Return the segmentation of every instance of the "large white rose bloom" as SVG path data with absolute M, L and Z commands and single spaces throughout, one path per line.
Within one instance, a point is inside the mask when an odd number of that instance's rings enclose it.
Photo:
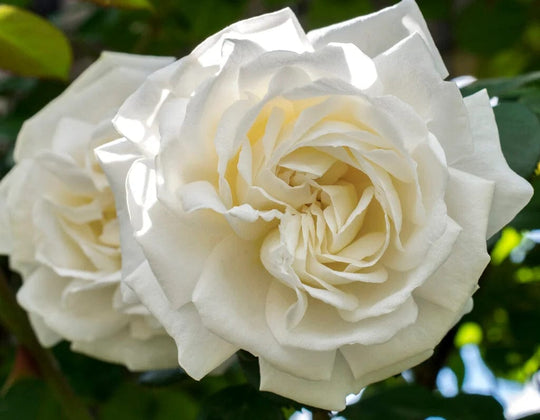
M 464 99 L 454 83 L 442 81 L 448 74 L 415 2 L 406 0 L 386 10 L 305 34 L 290 9 L 236 23 L 203 42 L 191 54 L 150 76 L 138 91 L 126 101 L 115 118 L 115 126 L 125 138 L 102 146 L 97 152 L 119 202 L 124 201 L 130 221 L 122 227 L 134 231 L 138 246 L 127 232 L 130 263 L 141 268 L 125 281 L 177 342 L 180 364 L 192 377 L 199 379 L 241 348 L 259 357 L 262 388 L 313 406 L 337 410 L 344 408 L 346 395 L 428 359 L 436 345 L 467 308 L 487 261 L 486 240 L 506 223 L 529 201 L 532 187 L 509 168 L 501 152 L 495 120 L 485 91 Z
M 113 196 L 107 180 L 95 158 L 94 148 L 118 137 L 110 121 L 124 100 L 136 90 L 150 73 L 171 63 L 174 59 L 105 53 L 57 98 L 24 124 L 16 143 L 15 156 L 16 165 L 0 184 L 0 251 L 10 256 L 11 267 L 22 274 L 23 284 L 17 296 L 20 303 L 29 313 L 32 324 L 42 344 L 49 347 L 62 339 L 71 340 L 73 349 L 101 359 L 124 364 L 133 371 L 177 365 L 176 346 L 160 325 L 127 289 L 120 291 L 121 259 L 119 229 Z M 125 275 L 132 267 L 124 267 Z

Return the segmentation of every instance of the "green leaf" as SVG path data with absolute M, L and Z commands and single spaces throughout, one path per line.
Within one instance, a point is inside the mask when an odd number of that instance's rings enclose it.
M 152 10 L 153 12 L 154 8 L 151 2 L 147 0 L 89 0 L 103 7 L 110 7 L 122 9 L 139 10 Z
M 469 51 L 479 54 L 488 56 L 511 46 L 519 40 L 527 24 L 527 9 L 521 4 L 513 0 L 497 0 L 493 1 L 477 0 L 469 3 L 457 17 L 457 22 L 455 28 L 456 36 L 459 46 Z
M 61 31 L 45 20 L 34 14 L 9 5 L 0 5 L 0 68 L 4 69 L 22 76 L 67 79 L 71 65 L 72 57 L 71 49 L 68 41 Z
M 540 158 L 540 121 L 536 116 L 526 105 L 516 102 L 503 102 L 494 108 L 495 117 L 497 122 L 503 153 L 510 167 L 516 172 L 523 177 L 528 178 L 533 174 Z
M 257 357 L 244 350 L 240 350 L 237 354 L 238 360 L 241 368 L 249 384 L 251 384 L 255 389 L 259 389 L 260 382 L 259 363 Z
M 514 98 L 520 94 L 527 93 L 523 89 L 540 84 L 540 71 L 537 71 L 511 78 L 496 78 L 479 80 L 461 89 L 463 96 L 468 96 L 482 89 L 487 89 L 489 96 L 493 97 L 494 96 L 507 99 Z
M 531 183 L 535 192 L 531 200 L 523 210 L 514 218 L 510 224 L 513 227 L 518 230 L 531 230 L 540 228 L 540 177 L 535 177 Z
M 528 415 L 524 417 L 521 417 L 517 420 L 540 420 L 540 413 L 535 413 L 537 414 Z
M 339 414 L 349 420 L 378 420 L 382 419 L 403 420 L 415 420 L 433 416 L 439 416 L 449 420 L 480 420 L 484 419 L 495 420 L 500 420 L 504 419 L 502 407 L 493 397 L 469 394 L 461 394 L 451 398 L 446 398 L 417 385 L 408 385 L 391 388 L 384 392 L 378 393 L 365 398 L 361 398 L 359 402 L 349 407 Z
M 186 420 L 195 419 L 197 411 L 197 405 L 194 400 L 179 389 L 149 389 L 130 383 L 124 383 L 100 409 L 99 420 Z
M 13 385 L 4 397 L 0 398 L 0 419 L 5 420 L 37 419 L 42 420 L 55 420 L 64 419 L 59 406 L 50 393 L 43 381 L 35 379 L 28 379 L 20 381 Z
M 53 348 L 53 352 L 60 365 L 62 370 L 77 394 L 84 398 L 98 401 L 102 401 L 108 398 L 121 384 L 126 377 L 127 373 L 126 369 L 122 366 L 108 363 L 74 352 L 70 348 L 69 343 L 65 342 L 61 342 Z
M 250 420 L 254 419 L 263 420 L 284 420 L 284 416 L 279 405 L 273 403 L 270 399 L 266 398 L 266 393 L 258 391 L 249 385 L 246 384 L 227 388 L 212 395 L 203 402 L 201 410 L 196 420 Z
M 532 111 L 538 115 L 540 115 L 540 87 L 535 89 L 530 89 L 526 92 L 519 98 L 519 102 L 520 102 L 529 107 Z

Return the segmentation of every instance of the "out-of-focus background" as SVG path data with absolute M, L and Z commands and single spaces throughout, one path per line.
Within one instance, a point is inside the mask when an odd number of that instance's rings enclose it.
M 413 371 L 368 388 L 361 410 L 350 411 L 348 419 L 424 419 L 422 407 L 439 404 L 417 390 L 392 392 L 413 380 L 439 391 L 446 398 L 456 396 L 447 419 L 462 419 L 462 412 L 453 408 L 469 404 L 473 413 L 469 419 L 498 418 L 489 414 L 489 405 L 462 398 L 461 393 L 473 393 L 493 396 L 503 405 L 507 418 L 515 419 L 540 409 L 539 379 L 540 353 L 540 230 L 540 199 L 536 196 L 523 214 L 489 244 L 493 257 L 475 296 L 475 307 L 442 342 L 434 357 Z M 384 0 L 97 0 L 8 0 L 0 3 L 31 11 L 49 21 L 66 35 L 72 52 L 72 62 L 63 80 L 19 76 L 0 70 L 0 178 L 12 167 L 12 148 L 22 123 L 57 95 L 104 50 L 183 57 L 208 36 L 238 20 L 286 7 L 293 8 L 306 31 L 375 11 L 396 2 Z M 471 75 L 483 79 L 515 76 L 540 70 L 540 0 L 417 0 L 452 76 Z M 233 367 L 225 376 L 206 379 L 198 385 L 180 372 L 152 373 L 138 377 L 121 368 L 71 353 L 64 342 L 53 351 L 75 389 L 102 419 L 194 419 L 202 406 L 210 407 L 219 400 L 210 396 L 215 392 L 246 381 L 238 367 Z M 5 387 L 0 398 L 0 419 L 57 419 L 58 410 L 39 381 L 24 385 Z M 540 78 L 538 74 L 513 85 L 493 85 L 507 96 L 501 99 L 526 104 L 533 118 L 540 116 Z M 25 365 L 12 336 L 0 329 L 0 384 L 5 383 L 14 364 Z M 310 413 L 295 413 L 292 409 L 283 413 L 309 419 Z M 540 186 L 538 174 L 529 177 L 535 186 Z M 0 265 L 7 270 L 7 260 L 3 258 Z M 244 370 L 254 361 L 244 360 Z M 527 92 L 519 90 L 523 83 L 527 84 Z M 530 138 L 539 140 L 533 129 Z M 224 405 L 217 412 L 227 412 Z

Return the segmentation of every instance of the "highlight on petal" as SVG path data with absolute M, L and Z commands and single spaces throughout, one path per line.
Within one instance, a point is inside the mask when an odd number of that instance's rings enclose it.
M 315 47 L 319 48 L 323 45 L 332 42 L 349 42 L 354 44 L 370 57 L 374 57 L 413 33 L 418 33 L 428 45 L 437 70 L 444 79 L 448 74 L 446 68 L 430 34 L 420 10 L 414 0 L 403 0 L 395 5 L 369 15 L 363 16 L 309 32 L 308 37 Z

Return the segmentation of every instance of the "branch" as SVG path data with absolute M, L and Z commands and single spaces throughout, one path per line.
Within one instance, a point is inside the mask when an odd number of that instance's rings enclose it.
M 9 285 L 6 277 L 4 271 L 0 269 L 0 321 L 18 340 L 21 345 L 25 348 L 35 361 L 41 375 L 60 404 L 67 418 L 71 420 L 93 420 L 87 409 L 66 380 L 51 352 L 43 348 L 38 341 L 25 312 L 17 303 L 14 293 Z

